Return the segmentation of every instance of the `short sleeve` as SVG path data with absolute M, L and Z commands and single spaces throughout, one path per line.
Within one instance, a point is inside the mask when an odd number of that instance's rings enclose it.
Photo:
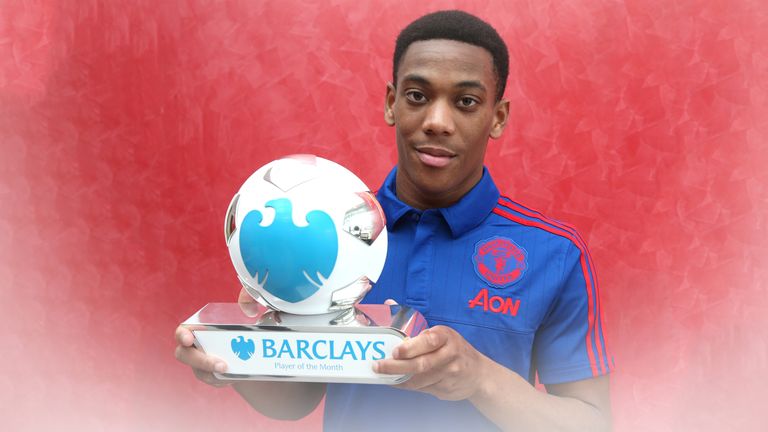
M 597 280 L 586 246 L 570 242 L 565 252 L 562 282 L 558 296 L 554 300 L 542 323 L 537 330 L 534 340 L 533 355 L 534 366 L 538 373 L 540 383 L 551 384 L 574 381 L 595 377 L 609 373 L 612 368 L 606 349 Z

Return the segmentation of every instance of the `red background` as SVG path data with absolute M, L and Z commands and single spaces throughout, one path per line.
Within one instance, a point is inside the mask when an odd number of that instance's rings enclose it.
M 768 122 L 768 8 L 763 1 L 574 0 L 552 1 L 240 1 L 3 1 L 0 10 L 0 338 L 0 401 L 2 430 L 105 430 L 320 429 L 321 410 L 299 423 L 272 422 L 251 411 L 231 390 L 206 387 L 173 358 L 173 328 L 207 301 L 233 301 L 239 288 L 222 239 L 223 216 L 231 196 L 254 169 L 283 154 L 312 152 L 348 166 L 375 189 L 395 161 L 394 133 L 383 122 L 382 109 L 395 35 L 409 20 L 434 9 L 458 6 L 488 19 L 508 42 L 512 58 L 507 96 L 513 113 L 504 137 L 490 145 L 486 160 L 502 191 L 524 203 L 578 227 L 590 246 L 599 271 L 611 349 L 617 365 L 612 386 L 616 431 L 768 431 L 764 411 L 768 373 L 768 179 L 766 175 Z

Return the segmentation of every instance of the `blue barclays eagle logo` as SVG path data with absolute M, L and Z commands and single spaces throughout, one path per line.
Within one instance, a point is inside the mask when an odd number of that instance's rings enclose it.
M 236 356 L 242 360 L 248 360 L 252 356 L 255 351 L 255 345 L 252 339 L 246 339 L 242 336 L 238 336 L 238 338 L 233 338 L 231 341 L 231 347 L 232 351 Z
M 336 231 L 333 221 L 327 213 L 317 210 L 311 211 L 306 215 L 307 227 L 295 226 L 292 219 L 292 205 L 289 199 L 282 198 L 268 201 L 265 206 L 275 209 L 275 218 L 271 225 L 264 227 L 260 225 L 263 218 L 261 212 L 254 210 L 246 214 L 240 229 L 240 249 L 245 267 L 251 276 L 257 279 L 260 286 L 273 295 L 287 302 L 296 303 L 313 295 L 330 275 L 335 265 L 338 252 L 338 243 Z

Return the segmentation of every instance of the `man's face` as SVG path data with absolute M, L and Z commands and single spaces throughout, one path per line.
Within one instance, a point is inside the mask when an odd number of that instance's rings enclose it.
M 396 86 L 388 85 L 385 109 L 385 120 L 396 127 L 396 137 L 398 149 L 398 172 L 396 184 L 398 197 L 408 204 L 420 209 L 450 206 L 457 201 L 479 181 L 482 175 L 483 161 L 488 139 L 501 136 L 508 114 L 508 101 L 496 102 L 496 83 L 491 54 L 483 48 L 457 41 L 438 39 L 416 42 L 410 45 L 401 59 L 398 70 Z

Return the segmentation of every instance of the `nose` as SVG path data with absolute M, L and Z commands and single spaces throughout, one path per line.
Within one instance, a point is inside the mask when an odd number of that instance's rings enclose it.
M 455 125 L 453 121 L 451 105 L 447 102 L 439 99 L 431 103 L 427 108 L 426 115 L 424 119 L 422 128 L 424 133 L 428 135 L 450 135 L 454 133 L 455 129 Z

